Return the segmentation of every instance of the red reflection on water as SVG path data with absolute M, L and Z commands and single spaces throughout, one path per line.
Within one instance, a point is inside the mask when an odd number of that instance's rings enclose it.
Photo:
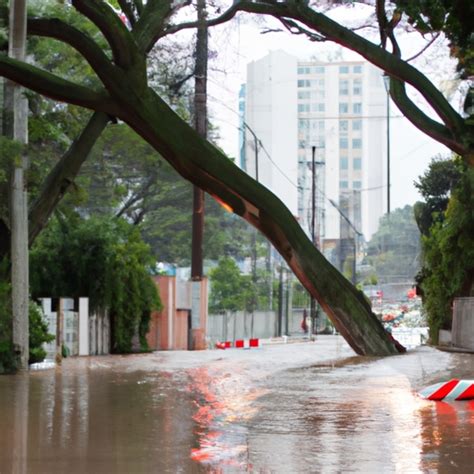
M 197 425 L 198 447 L 191 450 L 190 457 L 197 462 L 209 464 L 229 465 L 244 468 L 246 464 L 245 454 L 247 453 L 246 434 L 245 428 L 237 424 L 251 418 L 255 412 L 252 402 L 265 392 L 251 388 L 245 374 L 237 372 L 234 368 L 232 373 L 225 373 L 221 371 L 210 372 L 208 368 L 199 368 L 188 371 L 191 381 L 187 389 L 195 398 L 196 411 L 193 418 Z M 235 430 L 224 429 L 233 423 Z

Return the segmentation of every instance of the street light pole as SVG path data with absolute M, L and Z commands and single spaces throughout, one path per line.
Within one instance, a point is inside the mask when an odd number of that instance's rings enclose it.
M 384 73 L 383 80 L 384 78 L 384 83 L 386 90 L 386 94 L 387 124 L 386 137 L 387 141 L 386 146 L 387 144 L 387 214 L 390 215 L 390 207 L 391 209 L 390 202 L 390 76 Z

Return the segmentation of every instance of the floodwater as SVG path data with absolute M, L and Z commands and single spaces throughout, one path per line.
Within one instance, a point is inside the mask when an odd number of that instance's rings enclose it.
M 69 359 L 59 368 L 21 375 L 0 377 L 0 473 L 177 473 L 224 472 L 281 473 L 474 473 L 474 402 L 431 402 L 420 399 L 415 392 L 428 385 L 451 378 L 474 378 L 474 355 L 446 353 L 423 347 L 404 355 L 381 359 L 356 357 L 340 337 L 328 336 L 314 342 L 265 346 L 260 349 L 192 352 L 171 352 L 121 357 L 114 356 Z

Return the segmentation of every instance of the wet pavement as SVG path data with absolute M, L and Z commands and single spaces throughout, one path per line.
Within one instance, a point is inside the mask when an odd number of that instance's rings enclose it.
M 442 352 L 424 346 L 405 355 L 381 359 L 357 357 L 339 336 L 320 336 L 316 342 L 265 346 L 261 349 L 190 352 L 164 352 L 145 355 L 80 358 L 66 360 L 61 368 L 14 376 L 0 376 L 0 473 L 169 473 L 231 472 L 280 473 L 418 473 L 474 473 L 474 402 L 431 402 L 420 399 L 415 392 L 427 385 L 452 378 L 474 378 L 474 355 Z

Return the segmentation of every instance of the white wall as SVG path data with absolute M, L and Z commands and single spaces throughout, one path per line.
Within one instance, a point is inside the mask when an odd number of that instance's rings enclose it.
M 364 73 L 363 83 L 364 97 L 364 115 L 374 118 L 363 120 L 363 144 L 364 148 L 363 161 L 364 175 L 362 196 L 362 231 L 367 242 L 377 230 L 380 218 L 386 210 L 386 121 L 386 92 L 382 78 L 382 72 L 371 65 L 366 63 Z
M 263 58 L 248 65 L 247 75 L 246 120 L 261 141 L 274 163 L 273 164 L 263 149 L 259 149 L 259 181 L 272 191 L 281 199 L 294 215 L 297 215 L 297 105 L 296 98 L 297 62 L 296 58 L 281 51 L 273 51 Z M 255 177 L 255 155 L 254 140 L 251 134 L 247 131 L 246 138 L 247 173 Z

